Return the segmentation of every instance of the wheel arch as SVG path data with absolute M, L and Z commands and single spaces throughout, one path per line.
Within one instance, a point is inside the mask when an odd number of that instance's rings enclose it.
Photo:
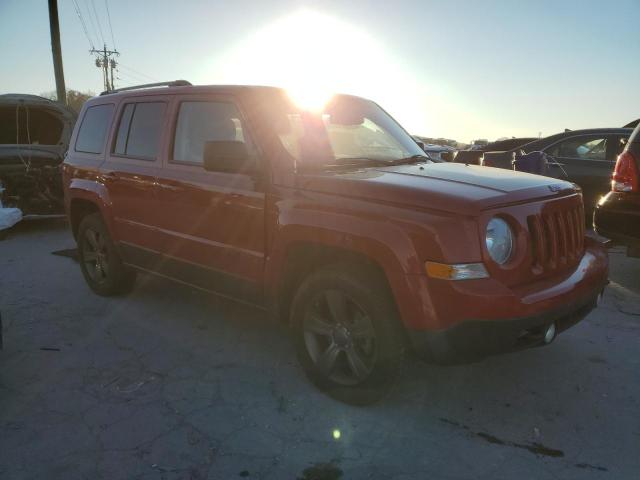
M 110 198 L 105 186 L 97 182 L 85 179 L 73 179 L 69 187 L 68 194 L 68 214 L 70 225 L 75 239 L 77 236 L 78 228 L 82 220 L 86 215 L 94 213 L 100 213 L 108 229 L 113 232 L 112 225 L 112 220 L 110 216 L 111 208 Z
M 93 201 L 81 198 L 71 199 L 69 213 L 69 221 L 74 238 L 77 239 L 78 230 L 82 219 L 91 214 L 96 213 L 101 213 L 98 205 Z
M 366 270 L 391 293 L 390 287 L 383 268 L 380 264 L 363 253 L 342 247 L 325 245 L 308 241 L 306 242 L 298 242 L 290 246 L 286 255 L 277 292 L 277 307 L 282 319 L 288 322 L 288 315 L 291 303 L 299 285 L 306 277 L 324 266 L 336 264 L 344 265 L 347 269 Z

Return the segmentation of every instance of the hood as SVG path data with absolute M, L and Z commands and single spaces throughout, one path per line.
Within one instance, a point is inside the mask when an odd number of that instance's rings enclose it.
M 496 168 L 452 163 L 433 163 L 431 164 L 390 166 L 379 168 L 367 168 L 355 171 L 341 172 L 302 173 L 298 175 L 298 187 L 305 189 L 348 197 L 357 198 L 467 215 L 477 215 L 484 210 L 519 203 L 525 203 L 547 198 L 554 198 L 573 194 L 580 189 L 572 183 L 548 177 Z
M 62 154 L 67 148 L 77 116 L 75 112 L 67 106 L 39 96 L 24 94 L 5 94 L 0 96 L 0 143 L 1 148 L 18 145 L 28 145 L 27 138 L 31 138 L 30 148 L 37 150 L 55 151 Z M 16 133 L 17 119 L 19 119 L 19 129 Z M 27 131 L 27 118 L 28 120 L 29 131 Z

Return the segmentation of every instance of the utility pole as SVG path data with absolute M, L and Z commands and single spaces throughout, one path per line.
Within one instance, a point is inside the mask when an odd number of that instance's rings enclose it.
M 60 34 L 59 25 L 57 0 L 48 0 L 49 16 L 51 41 L 57 97 L 58 102 L 67 105 L 66 93 L 61 50 Z
M 112 91 L 114 88 L 114 69 L 116 68 L 117 64 L 115 60 L 116 59 L 110 59 L 109 64 L 110 68 L 111 86 Z
M 98 54 L 95 63 L 97 67 L 103 69 L 103 79 L 105 91 L 110 91 L 114 89 L 113 72 L 117 64 L 116 60 L 110 57 L 115 56 L 119 56 L 119 52 L 116 50 L 108 50 L 105 43 L 102 50 L 91 49 L 89 53 Z M 109 70 L 111 70 L 111 77 L 110 79 Z

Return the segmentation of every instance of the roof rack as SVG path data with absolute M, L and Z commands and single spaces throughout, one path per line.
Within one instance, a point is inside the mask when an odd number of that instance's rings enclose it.
M 100 94 L 101 96 L 126 91 L 141 89 L 157 87 L 164 86 L 170 87 L 177 86 L 193 86 L 190 82 L 186 80 L 175 80 L 173 81 L 161 82 L 131 86 L 112 90 L 104 91 Z

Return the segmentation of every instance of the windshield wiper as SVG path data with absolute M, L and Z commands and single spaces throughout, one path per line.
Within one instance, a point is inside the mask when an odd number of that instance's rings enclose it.
M 412 163 L 420 163 L 426 161 L 432 161 L 432 159 L 426 155 L 417 154 L 409 157 L 393 160 L 386 160 L 367 157 L 345 157 L 333 159 L 321 165 L 323 167 L 382 167 L 394 165 L 398 165 Z
M 425 161 L 434 161 L 427 155 L 421 154 L 417 154 L 411 156 L 392 161 L 388 161 L 387 164 L 397 165 L 413 163 L 421 163 Z
M 323 164 L 326 166 L 386 166 L 392 163 L 390 161 L 371 158 L 365 157 L 344 157 L 331 160 L 330 162 Z

